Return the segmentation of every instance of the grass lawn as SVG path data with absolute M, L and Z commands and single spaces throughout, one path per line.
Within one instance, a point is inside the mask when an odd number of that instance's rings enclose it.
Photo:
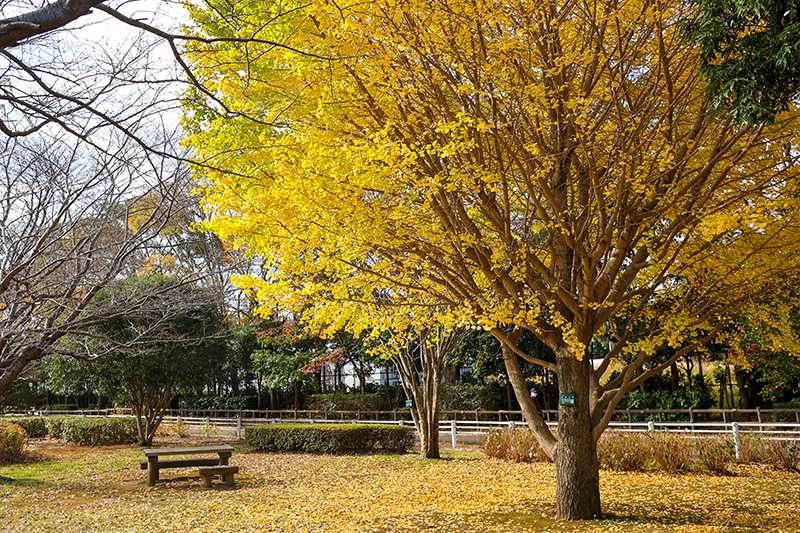
M 800 475 L 750 467 L 736 469 L 736 475 L 721 476 L 602 472 L 601 480 L 602 499 L 608 518 L 595 522 L 567 524 L 553 521 L 554 473 L 550 464 L 515 464 L 486 458 L 479 452 L 452 453 L 443 461 L 423 461 L 413 455 L 377 456 L 325 456 L 249 453 L 237 450 L 231 462 L 241 466 L 237 487 L 204 489 L 192 470 L 166 470 L 161 477 L 175 479 L 152 488 L 146 487 L 146 475 L 138 466 L 142 451 L 133 446 L 84 448 L 43 441 L 30 447 L 38 459 L 25 464 L 0 467 L 0 475 L 14 480 L 0 484 L 0 531 L 300 531 L 384 531 L 434 529 L 445 531 L 607 530 L 677 531 L 800 530 Z

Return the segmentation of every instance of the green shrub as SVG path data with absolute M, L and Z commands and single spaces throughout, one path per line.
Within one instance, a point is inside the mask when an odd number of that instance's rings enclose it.
M 734 459 L 733 453 L 732 444 L 728 439 L 714 437 L 696 439 L 693 443 L 694 454 L 698 464 L 700 466 L 709 472 L 718 474 L 727 473 L 728 464 Z
M 380 451 L 395 452 L 404 452 L 413 445 L 413 428 L 404 426 L 361 424 L 321 424 L 281 423 L 279 424 L 268 424 L 247 428 L 246 439 L 249 446 L 254 449 L 265 451 L 324 453 L 366 452 Z
M 0 463 L 11 462 L 20 458 L 26 445 L 28 436 L 22 426 L 12 422 L 0 421 Z
M 606 469 L 622 471 L 639 471 L 644 469 L 650 457 L 648 436 L 640 433 L 610 432 L 604 435 L 598 443 L 598 458 L 601 466 Z
M 22 427 L 29 438 L 43 438 L 47 436 L 47 431 L 45 421 L 45 417 L 10 417 L 2 419 L 2 421 L 14 423 Z
M 533 432 L 526 428 L 508 428 L 491 430 L 488 434 L 483 446 L 486 456 L 519 462 L 547 462 L 551 460 L 540 446 Z
M 691 457 L 689 445 L 686 438 L 676 435 L 665 433 L 658 433 L 650 437 L 650 443 L 652 457 L 658 469 L 671 473 L 681 472 L 689 469 L 691 462 Z
M 62 416 L 49 416 L 45 418 L 46 431 L 46 435 L 50 438 L 59 439 L 63 439 L 63 431 L 64 421 L 70 417 Z
M 90 446 L 112 444 L 128 444 L 137 442 L 137 426 L 133 417 L 97 418 L 65 417 L 61 422 L 61 437 L 67 442 L 80 445 L 86 445 Z

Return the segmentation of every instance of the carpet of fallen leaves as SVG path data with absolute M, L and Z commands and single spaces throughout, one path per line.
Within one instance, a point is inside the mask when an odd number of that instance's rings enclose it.
M 231 462 L 242 467 L 236 488 L 204 488 L 192 470 L 168 470 L 161 475 L 172 481 L 147 488 L 144 473 L 138 467 L 142 451 L 133 447 L 80 448 L 44 442 L 34 445 L 36 459 L 20 465 L 0 467 L 0 475 L 13 480 L 0 482 L 0 531 L 372 531 L 610 531 L 703 531 L 766 530 L 800 531 L 800 475 L 742 466 L 731 476 L 683 475 L 602 472 L 601 479 L 605 520 L 567 524 L 553 519 L 554 473 L 550 464 L 518 464 L 485 458 L 480 452 L 452 453 L 442 461 L 422 460 L 413 455 L 327 456 L 236 452 Z

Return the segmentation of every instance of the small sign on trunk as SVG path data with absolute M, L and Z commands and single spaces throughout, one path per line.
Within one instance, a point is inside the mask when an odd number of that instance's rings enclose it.
M 575 393 L 567 392 L 563 392 L 559 394 L 559 405 L 564 406 L 575 406 L 576 402 L 576 397 Z

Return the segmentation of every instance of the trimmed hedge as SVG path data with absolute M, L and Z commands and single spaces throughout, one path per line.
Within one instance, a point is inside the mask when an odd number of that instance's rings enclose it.
M 63 419 L 61 423 L 61 437 L 64 441 L 80 445 L 90 445 L 130 444 L 137 442 L 137 428 L 134 417 L 92 418 L 68 417 Z
M 0 463 L 10 462 L 20 458 L 27 443 L 28 436 L 22 426 L 15 423 L 0 421 Z
M 0 423 L 5 422 L 16 424 L 23 428 L 29 438 L 43 438 L 47 436 L 47 431 L 45 417 L 7 417 L 0 419 Z
M 38 417 L 10 417 L 0 420 L 1 424 L 4 420 L 21 426 L 30 438 L 42 438 L 46 437 L 63 440 L 70 443 L 82 445 L 125 444 L 137 442 L 137 427 L 134 417 L 90 417 L 68 416 L 40 416 Z
M 297 423 L 280 423 L 255 426 L 246 429 L 246 439 L 249 446 L 255 450 L 279 452 L 335 453 L 359 453 L 380 451 L 389 452 L 405 452 L 413 445 L 414 433 L 413 428 L 404 426 L 368 424 L 319 424 Z

